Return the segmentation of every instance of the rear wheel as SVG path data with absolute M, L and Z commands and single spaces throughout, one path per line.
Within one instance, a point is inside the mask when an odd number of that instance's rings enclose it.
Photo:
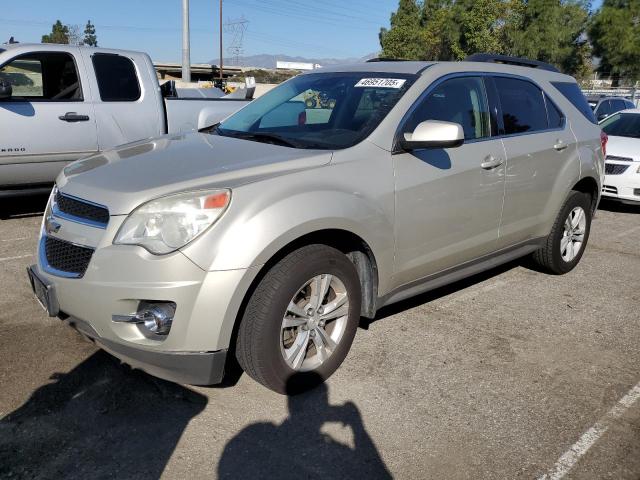
M 249 300 L 239 327 L 236 345 L 236 354 L 238 361 L 246 373 L 267 387 L 280 393 L 290 393 L 310 388 L 329 377 L 345 359 L 354 338 L 360 315 L 361 296 L 359 279 L 355 267 L 347 257 L 339 251 L 324 245 L 311 245 L 299 249 L 289 254 L 271 268 L 260 282 Z
M 556 220 L 544 247 L 534 253 L 533 258 L 537 264 L 550 273 L 563 274 L 572 270 L 579 262 L 584 252 L 589 236 L 592 216 L 591 209 L 591 197 L 587 194 L 580 192 L 572 191 Z

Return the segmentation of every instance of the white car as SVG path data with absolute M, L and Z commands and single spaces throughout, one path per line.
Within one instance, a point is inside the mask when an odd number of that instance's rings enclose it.
M 605 169 L 605 179 L 603 185 L 602 196 L 606 198 L 620 201 L 627 204 L 640 205 L 640 109 L 628 109 L 616 113 L 603 120 L 600 124 L 603 130 L 608 136 L 607 151 Z

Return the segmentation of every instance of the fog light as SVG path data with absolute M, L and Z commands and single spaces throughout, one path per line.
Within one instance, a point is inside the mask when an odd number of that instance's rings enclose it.
M 171 328 L 173 319 L 175 314 L 176 306 L 175 302 L 157 302 L 141 301 L 135 314 L 131 315 L 112 315 L 112 321 L 116 322 L 131 323 L 139 324 L 146 330 L 157 335 L 167 335 Z
M 171 303 L 156 303 L 140 310 L 138 314 L 143 320 L 143 324 L 146 329 L 155 334 L 162 335 L 167 335 L 171 329 L 173 318 L 175 314 L 175 304 Z

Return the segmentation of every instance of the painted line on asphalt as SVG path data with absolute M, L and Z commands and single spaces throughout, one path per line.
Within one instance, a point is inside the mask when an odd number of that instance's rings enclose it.
M 5 239 L 0 240 L 2 242 L 9 242 L 27 240 L 29 240 L 33 237 L 28 237 L 28 236 L 26 237 L 19 237 L 15 238 Z
M 609 428 L 612 422 L 622 416 L 640 397 L 640 383 L 638 383 L 610 410 L 597 422 L 582 435 L 558 460 L 549 472 L 539 477 L 538 480 L 559 480 L 563 478 L 587 452 L 604 434 Z
M 25 258 L 33 257 L 33 254 L 28 254 L 30 255 L 25 255 L 9 257 L 0 258 L 0 262 L 13 260 Z

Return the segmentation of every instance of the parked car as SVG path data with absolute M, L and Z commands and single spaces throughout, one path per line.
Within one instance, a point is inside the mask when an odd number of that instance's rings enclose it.
M 326 68 L 292 78 L 207 131 L 168 136 L 127 146 L 67 166 L 59 176 L 42 224 L 37 263 L 28 270 L 35 293 L 50 314 L 64 319 L 100 346 L 131 365 L 168 380 L 195 384 L 219 383 L 232 356 L 253 379 L 278 392 L 290 392 L 287 382 L 296 377 L 295 389 L 309 387 L 315 378 L 327 379 L 346 358 L 361 316 L 372 319 L 380 308 L 531 253 L 540 267 L 558 275 L 571 271 L 580 260 L 588 240 L 592 215 L 600 197 L 606 140 L 575 80 L 546 64 L 486 55 L 481 62 L 373 62 Z M 304 108 L 305 93 L 320 92 L 336 102 L 323 116 Z
M 640 205 L 640 109 L 630 109 L 618 112 L 601 122 L 602 129 L 609 136 L 605 168 L 605 176 L 602 193 L 603 197 L 619 201 L 623 203 L 634 205 Z
M 589 105 L 591 106 L 598 121 L 602 120 L 612 114 L 619 111 L 631 108 L 635 108 L 635 104 L 630 100 L 620 97 L 590 96 L 588 99 Z
M 249 100 L 201 99 L 181 99 L 171 95 L 163 99 L 154 68 L 148 55 L 137 52 L 65 45 L 25 44 L 2 45 L 0 49 L 0 181 L 0 197 L 49 189 L 56 176 L 67 163 L 119 145 L 168 133 L 177 133 L 212 125 L 246 104 Z

